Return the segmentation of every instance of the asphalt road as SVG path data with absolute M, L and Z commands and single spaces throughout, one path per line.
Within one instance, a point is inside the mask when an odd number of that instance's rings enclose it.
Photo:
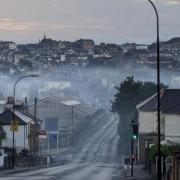
M 117 133 L 117 129 L 118 117 L 112 116 L 108 121 L 104 121 L 103 125 L 88 137 L 84 139 L 76 152 L 72 157 L 69 163 L 60 166 L 41 169 L 24 172 L 6 175 L 0 178 L 0 179 L 5 180 L 115 180 L 119 180 L 120 172 L 122 168 L 122 158 L 119 154 L 117 150 L 118 137 Z

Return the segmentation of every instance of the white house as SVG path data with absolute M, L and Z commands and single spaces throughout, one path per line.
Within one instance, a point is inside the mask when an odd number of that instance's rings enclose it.
M 7 48 L 11 50 L 15 50 L 17 47 L 16 43 L 9 41 L 1 41 L 0 44 L 0 48 Z
M 156 94 L 154 95 L 141 103 L 137 105 L 138 115 L 139 129 L 139 133 L 148 133 L 157 132 L 156 129 L 157 125 L 156 120 L 156 114 L 155 110 L 153 106 L 154 106 L 154 102 L 152 101 L 155 101 Z M 152 108 L 151 106 L 152 103 Z
M 12 42 L 9 42 L 9 49 L 11 50 L 15 50 L 17 47 L 16 43 Z
M 66 60 L 66 55 L 62 55 L 60 56 L 61 58 L 61 62 L 65 62 Z
M 161 139 L 170 142 L 179 142 L 180 144 L 180 89 L 167 89 L 161 91 L 161 97 L 160 101 L 161 103 Z M 145 152 L 149 145 L 153 143 L 157 142 L 157 94 L 156 94 L 137 105 L 138 118 L 139 128 L 139 132 L 138 153 L 138 157 L 140 162 L 144 162 L 145 160 Z
M 148 49 L 148 45 L 142 44 L 136 44 L 136 49 L 139 50 L 147 50 Z
M 176 105 L 171 107 L 167 110 L 163 112 L 164 116 L 165 126 L 165 141 L 167 142 L 180 144 L 180 104 L 178 104 Z
M 15 145 L 17 153 L 18 153 L 25 148 L 26 149 L 30 150 L 30 137 L 29 139 L 30 131 L 30 126 L 33 125 L 33 120 L 27 116 L 20 112 L 16 111 L 15 112 L 15 120 L 18 121 L 18 131 L 16 131 L 14 135 Z M 11 148 L 12 148 L 13 144 L 13 134 L 11 130 L 10 129 L 11 122 L 13 118 L 13 114 L 11 110 L 10 109 L 6 109 L 5 111 L 0 114 L 0 121 L 3 125 L 3 129 L 5 130 L 6 134 L 6 139 L 2 141 L 2 147 Z

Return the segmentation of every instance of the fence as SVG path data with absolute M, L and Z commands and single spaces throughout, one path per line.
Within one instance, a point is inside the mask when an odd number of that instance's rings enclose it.
M 43 165 L 47 164 L 47 157 L 43 157 L 31 156 L 23 157 L 17 156 L 15 159 L 15 166 L 18 167 L 27 167 L 32 166 Z M 12 156 L 9 156 L 5 158 L 4 168 L 8 169 L 12 168 Z

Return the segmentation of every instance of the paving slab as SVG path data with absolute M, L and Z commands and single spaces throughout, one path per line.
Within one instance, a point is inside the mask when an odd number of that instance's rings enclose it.
M 145 171 L 142 165 L 135 165 L 134 168 L 134 175 L 133 177 L 129 176 L 131 175 L 131 170 L 129 169 L 125 170 L 125 168 L 122 173 L 123 179 L 124 180 L 153 180 L 152 176 Z

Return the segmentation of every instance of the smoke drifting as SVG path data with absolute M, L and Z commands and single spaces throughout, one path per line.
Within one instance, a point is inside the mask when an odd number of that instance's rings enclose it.
M 65 65 L 44 71 L 40 70 L 35 72 L 28 72 L 28 74 L 40 74 L 39 78 L 29 78 L 22 81 L 18 84 L 16 92 L 16 97 L 23 100 L 26 96 L 31 102 L 34 97 L 41 98 L 49 95 L 60 96 L 67 96 L 79 99 L 83 101 L 84 103 L 99 107 L 110 107 L 110 102 L 113 98 L 113 96 L 116 92 L 114 87 L 119 85 L 127 76 L 134 76 L 135 80 L 156 82 L 156 70 L 145 66 L 139 66 L 134 67 L 129 65 L 121 66 L 123 65 L 118 65 L 113 67 L 109 67 L 104 65 L 95 66 L 91 67 L 84 67 Z M 1 94 L 6 97 L 12 95 L 13 86 L 15 81 L 20 75 L 14 76 L 9 75 L 1 73 L 0 80 L 1 85 L 0 90 Z M 179 83 L 179 77 L 178 75 L 166 70 L 161 70 L 161 81 L 170 87 L 178 87 Z

